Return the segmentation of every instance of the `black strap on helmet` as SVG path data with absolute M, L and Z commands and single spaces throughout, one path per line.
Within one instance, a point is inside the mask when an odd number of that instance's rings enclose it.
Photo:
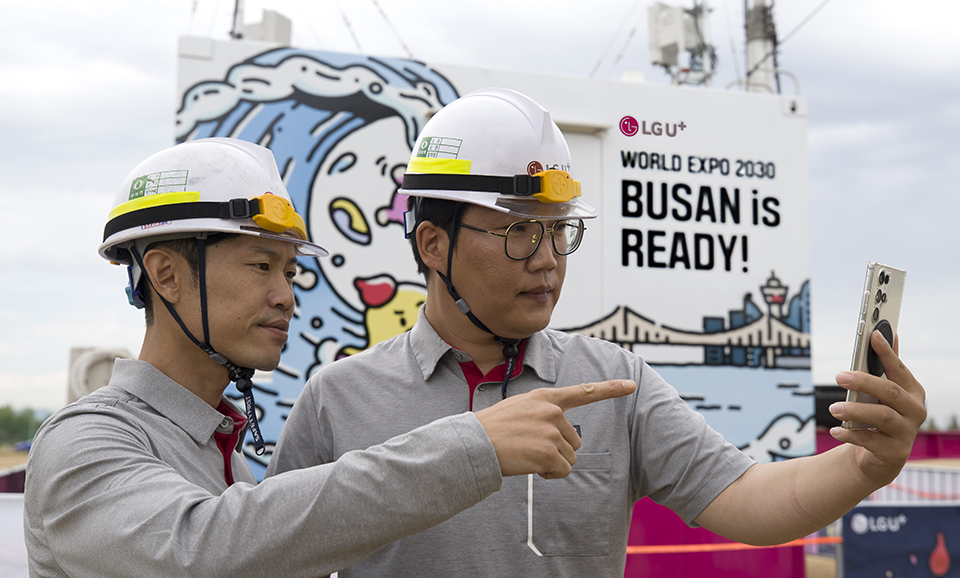
M 203 332 L 203 342 L 199 341 L 188 329 L 171 303 L 164 298 L 157 290 L 146 270 L 141 256 L 132 243 L 129 250 L 141 269 L 143 275 L 154 290 L 154 294 L 158 297 L 185 334 L 192 342 L 204 351 L 212 360 L 226 368 L 229 372 L 231 381 L 236 383 L 237 388 L 244 396 L 245 413 L 253 440 L 256 455 L 262 455 L 265 451 L 265 447 L 259 427 L 254 404 L 252 376 L 256 373 L 254 369 L 239 367 L 214 349 L 209 342 L 209 333 L 207 309 L 205 274 L 205 258 L 206 236 L 202 234 L 197 238 L 198 254 L 199 283 L 201 306 L 201 313 Z
M 170 221 L 200 218 L 245 219 L 260 214 L 260 204 L 258 199 L 237 198 L 222 202 L 197 202 L 175 203 L 144 208 L 119 215 L 108 221 L 104 229 L 103 241 L 119 231 L 150 224 Z
M 462 211 L 463 203 L 458 203 L 448 231 L 448 239 L 449 239 L 447 263 L 447 274 L 436 272 L 444 283 L 450 296 L 454 301 L 458 309 L 478 328 L 493 335 L 498 344 L 504 347 L 502 351 L 507 363 L 506 374 L 501 388 L 502 400 L 507 397 L 507 386 L 515 366 L 519 339 L 504 338 L 497 335 L 493 332 L 474 315 L 469 306 L 456 290 L 451 279 L 452 259 L 454 239 L 454 235 L 457 229 L 457 222 Z
M 541 192 L 541 179 L 525 174 L 520 174 L 509 177 L 482 175 L 458 174 L 433 174 L 405 173 L 403 177 L 403 188 L 411 190 L 452 190 L 476 192 L 486 192 L 520 196 L 530 196 Z

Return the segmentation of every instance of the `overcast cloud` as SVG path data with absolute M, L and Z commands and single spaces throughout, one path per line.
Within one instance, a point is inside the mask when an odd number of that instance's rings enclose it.
M 137 354 L 142 334 L 142 316 L 123 302 L 124 270 L 105 265 L 96 254 L 105 215 L 119 182 L 141 159 L 173 143 L 173 115 L 176 108 L 176 45 L 180 34 L 227 39 L 234 1 L 168 0 L 145 3 L 112 0 L 3 2 L 0 6 L 0 193 L 4 208 L 0 250 L 0 405 L 55 409 L 64 403 L 69 349 L 73 346 L 124 347 Z M 865 262 L 876 259 L 909 270 L 900 328 L 903 359 L 927 388 L 929 412 L 941 426 L 960 409 L 960 378 L 952 364 L 960 358 L 953 329 L 960 324 L 954 297 L 960 284 L 957 183 L 960 179 L 960 55 L 954 29 L 960 15 L 957 3 L 831 0 L 782 46 L 778 65 L 796 76 L 809 108 L 809 135 L 814 383 L 825 384 L 848 366 Z M 246 23 L 259 22 L 264 6 L 292 18 L 294 46 L 414 58 L 428 62 L 616 79 L 629 70 L 643 72 L 648 83 L 668 84 L 665 72 L 648 64 L 646 9 L 651 2 L 602 0 L 594 2 L 470 0 L 437 4 L 408 0 L 298 1 L 246 1 Z M 709 28 L 720 64 L 712 90 L 723 90 L 743 72 L 743 4 L 738 0 L 713 0 Z M 821 0 L 778 1 L 773 16 L 782 39 L 822 4 Z M 793 95 L 798 87 L 784 77 L 783 92 Z

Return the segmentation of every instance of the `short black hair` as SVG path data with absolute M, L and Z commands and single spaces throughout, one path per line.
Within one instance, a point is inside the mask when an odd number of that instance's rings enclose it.
M 166 249 L 179 255 L 187 262 L 194 282 L 199 285 L 199 257 L 197 237 L 187 237 L 164 240 L 149 244 L 144 252 L 144 255 L 151 250 L 160 248 Z M 153 288 L 143 272 L 139 285 L 139 288 L 144 305 L 145 322 L 148 327 L 154 323 L 154 317 Z M 206 236 L 205 246 L 208 247 L 239 235 L 234 233 L 219 233 Z
M 410 196 L 408 200 L 408 210 L 412 210 L 416 204 L 416 227 L 422 222 L 430 222 L 448 232 L 450 236 L 450 253 L 454 249 L 459 229 L 458 225 L 462 220 L 465 210 L 464 203 L 450 200 Z M 409 238 L 416 263 L 418 273 L 428 278 L 430 270 L 423 261 L 418 250 L 415 227 Z

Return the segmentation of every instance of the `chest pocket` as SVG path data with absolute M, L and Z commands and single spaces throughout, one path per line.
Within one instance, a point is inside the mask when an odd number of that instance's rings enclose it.
M 570 475 L 563 479 L 545 480 L 535 475 L 532 494 L 533 506 L 532 537 L 533 543 L 544 556 L 602 556 L 610 554 L 613 525 L 611 474 L 611 453 L 579 454 Z

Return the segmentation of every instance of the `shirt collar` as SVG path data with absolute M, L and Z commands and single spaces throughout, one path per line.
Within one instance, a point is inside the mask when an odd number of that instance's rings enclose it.
M 137 360 L 116 359 L 110 384 L 130 393 L 138 398 L 186 432 L 198 443 L 205 443 L 210 440 L 225 416 L 184 387 L 172 380 L 149 363 Z M 226 398 L 222 398 L 225 402 L 230 403 Z
M 410 331 L 410 341 L 413 353 L 422 372 L 424 380 L 429 380 L 440 361 L 453 347 L 446 343 L 436 332 L 426 317 L 425 306 L 419 309 L 417 322 Z M 536 332 L 528 338 L 522 366 L 532 369 L 541 380 L 550 383 L 556 382 L 557 376 L 557 362 L 559 351 L 548 334 L 548 330 Z
M 425 316 L 425 305 L 419 309 L 417 322 L 410 331 L 410 337 L 413 354 L 421 370 L 424 380 L 429 380 L 441 358 L 449 351 L 454 348 L 441 339 Z

